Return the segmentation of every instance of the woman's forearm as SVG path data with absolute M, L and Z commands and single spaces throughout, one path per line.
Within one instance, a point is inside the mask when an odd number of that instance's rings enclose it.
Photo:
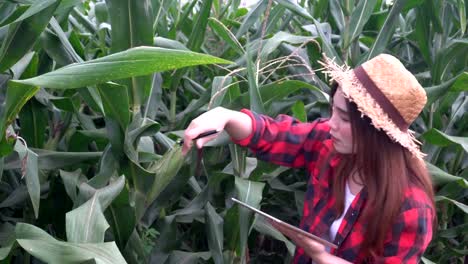
M 236 140 L 240 140 L 245 138 L 249 136 L 252 132 L 252 121 L 250 117 L 246 114 L 241 112 L 225 109 L 226 113 L 229 117 L 228 121 L 225 127 L 226 132 L 234 139 Z

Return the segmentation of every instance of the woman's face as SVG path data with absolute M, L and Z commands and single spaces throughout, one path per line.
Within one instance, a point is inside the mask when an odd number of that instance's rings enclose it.
M 333 98 L 332 115 L 329 121 L 330 131 L 332 138 L 333 145 L 335 149 L 338 153 L 347 154 L 351 154 L 353 151 L 352 130 L 348 112 L 347 102 L 340 88 L 338 88 Z

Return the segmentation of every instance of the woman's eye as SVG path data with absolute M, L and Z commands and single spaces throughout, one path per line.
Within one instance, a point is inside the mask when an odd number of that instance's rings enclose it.
M 350 121 L 349 120 L 349 118 L 347 117 L 341 116 L 341 119 L 346 122 Z

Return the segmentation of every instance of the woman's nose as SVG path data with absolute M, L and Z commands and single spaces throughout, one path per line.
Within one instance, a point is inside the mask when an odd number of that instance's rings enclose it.
M 336 119 L 337 119 L 335 114 L 332 114 L 329 120 L 329 124 L 330 128 L 333 132 L 334 129 L 334 131 L 338 130 L 338 124 Z

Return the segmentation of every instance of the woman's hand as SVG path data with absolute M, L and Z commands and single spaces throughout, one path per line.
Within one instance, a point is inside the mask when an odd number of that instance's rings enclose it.
M 214 130 L 220 132 L 225 129 L 232 138 L 241 139 L 246 137 L 251 134 L 252 128 L 251 121 L 249 116 L 243 113 L 231 110 L 221 107 L 217 107 L 193 119 L 185 131 L 184 136 L 184 144 L 182 150 L 183 155 L 185 155 L 193 145 L 193 139 L 200 135 L 202 133 Z M 195 143 L 198 148 L 202 148 L 203 145 L 217 137 L 219 133 L 198 139 Z
M 304 249 L 305 253 L 315 261 L 318 261 L 326 258 L 326 255 L 329 255 L 325 248 L 325 246 L 319 243 L 312 239 L 300 234 L 278 222 L 273 221 L 271 220 L 267 220 L 271 225 L 283 234 L 290 238 L 294 244 Z
M 207 132 L 211 130 L 222 131 L 226 125 L 228 121 L 228 116 L 226 113 L 226 109 L 219 107 L 217 107 L 203 114 L 192 120 L 188 127 L 186 129 L 184 133 L 184 144 L 182 150 L 184 156 L 192 146 L 194 137 L 195 138 L 202 133 Z M 199 139 L 196 142 L 197 147 L 200 148 L 207 142 L 215 138 L 219 133 Z

